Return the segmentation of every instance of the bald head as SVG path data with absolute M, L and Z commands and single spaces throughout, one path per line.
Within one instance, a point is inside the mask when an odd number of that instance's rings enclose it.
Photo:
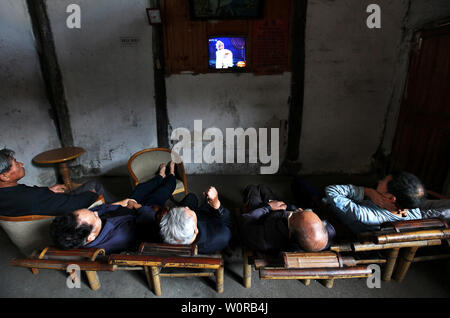
M 296 235 L 301 248 L 305 250 L 310 252 L 319 251 L 325 248 L 328 242 L 328 233 L 325 228 L 321 220 L 313 211 L 309 210 L 302 211 L 304 212 L 293 213 L 289 220 L 289 227 Z

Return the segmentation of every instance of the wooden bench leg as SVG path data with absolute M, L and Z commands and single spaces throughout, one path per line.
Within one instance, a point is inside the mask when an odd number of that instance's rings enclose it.
M 334 279 L 326 279 L 324 280 L 320 280 L 321 284 L 327 288 L 332 288 L 334 284 Z
M 153 288 L 152 277 L 151 272 L 148 266 L 144 266 L 144 267 L 146 278 L 148 285 L 149 289 L 152 290 L 153 290 Z
M 382 280 L 385 281 L 390 281 L 392 276 L 393 271 L 398 257 L 399 252 L 399 248 L 394 248 L 389 251 L 389 252 L 387 261 L 384 268 L 383 273 Z
M 243 248 L 243 283 L 245 288 L 251 288 L 251 277 L 252 279 L 251 265 L 249 264 L 249 260 L 250 252 Z
M 101 285 L 99 279 L 98 275 L 96 271 L 85 271 L 90 285 L 91 289 L 95 291 L 99 289 Z
M 161 296 L 162 292 L 161 292 L 160 273 L 160 268 L 158 267 L 153 267 L 152 265 L 151 270 L 151 279 L 155 295 L 157 296 Z
M 399 282 L 402 282 L 411 264 L 418 249 L 417 245 L 414 247 L 410 247 L 403 250 L 399 258 L 399 262 L 396 271 L 394 275 L 394 279 Z
M 311 282 L 311 280 L 309 279 L 300 279 L 299 281 L 305 285 L 305 286 L 309 286 Z
M 216 274 L 216 278 L 217 292 L 219 293 L 223 293 L 224 287 L 223 288 L 224 276 L 224 266 L 222 265 L 221 267 L 217 269 Z

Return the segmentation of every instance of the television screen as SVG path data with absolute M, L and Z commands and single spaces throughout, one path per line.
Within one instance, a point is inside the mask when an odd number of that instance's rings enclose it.
M 245 69 L 247 64 L 246 57 L 246 37 L 219 37 L 208 37 L 209 57 L 209 69 L 229 69 L 234 70 Z

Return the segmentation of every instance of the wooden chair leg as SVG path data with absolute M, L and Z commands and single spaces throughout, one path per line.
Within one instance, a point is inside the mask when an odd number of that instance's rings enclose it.
M 321 284 L 327 288 L 332 288 L 334 284 L 334 279 L 326 279 L 324 280 L 320 280 Z
M 99 279 L 98 275 L 96 271 L 85 271 L 90 285 L 91 289 L 95 291 L 99 289 L 101 285 Z
M 249 264 L 249 260 L 250 252 L 243 248 L 243 279 L 244 287 L 247 288 L 251 288 L 251 276 L 252 274 L 251 269 L 251 265 Z
M 145 273 L 148 286 L 150 290 L 153 290 L 153 286 L 152 279 L 151 271 L 148 266 L 144 266 Z
M 216 280 L 217 292 L 219 293 L 223 293 L 224 288 L 223 284 L 224 280 L 224 266 L 222 265 L 218 270 L 217 268 L 216 275 Z
M 399 258 L 399 262 L 396 271 L 394 275 L 394 279 L 399 282 L 402 282 L 411 264 L 418 249 L 417 245 L 416 247 L 410 247 L 403 250 Z
M 394 248 L 389 251 L 389 252 L 387 261 L 384 268 L 383 273 L 382 280 L 385 281 L 390 281 L 391 279 L 394 268 L 395 265 L 398 257 L 399 249 L 400 248 Z
M 311 280 L 309 279 L 300 279 L 299 281 L 305 285 L 305 286 L 309 286 L 311 282 Z
M 160 268 L 158 267 L 153 267 L 152 265 L 151 270 L 151 277 L 152 283 L 154 290 L 155 295 L 157 296 L 161 296 L 162 292 L 161 292 L 160 273 Z

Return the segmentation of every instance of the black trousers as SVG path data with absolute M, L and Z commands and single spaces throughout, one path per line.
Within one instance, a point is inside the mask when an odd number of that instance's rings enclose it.
M 89 191 L 93 190 L 98 194 L 103 196 L 105 200 L 106 203 L 112 203 L 117 201 L 116 197 L 104 188 L 104 186 L 96 179 L 92 179 L 83 183 L 81 186 L 70 192 L 72 194 L 78 194 Z
M 170 174 L 164 178 L 162 176 L 158 175 L 154 177 L 148 181 L 140 184 L 135 188 L 130 198 L 136 200 L 140 204 L 144 206 L 151 206 L 156 205 L 160 207 L 163 207 L 175 189 L 176 185 L 176 179 L 174 175 Z
M 249 211 L 259 208 L 265 205 L 270 201 L 274 200 L 278 200 L 278 199 L 271 189 L 265 184 L 258 185 L 248 185 L 244 191 L 244 204 L 246 204 Z

